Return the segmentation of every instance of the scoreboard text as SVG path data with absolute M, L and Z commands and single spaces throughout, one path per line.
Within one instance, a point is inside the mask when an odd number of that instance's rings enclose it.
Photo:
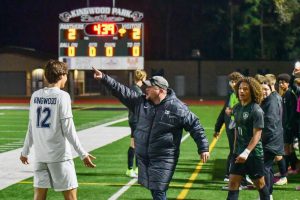
M 113 22 L 105 23 L 96 22 L 94 23 L 63 23 L 59 24 L 59 60 L 67 62 L 71 69 L 89 69 L 93 66 L 100 69 L 142 69 L 144 66 L 144 54 L 143 41 L 144 36 L 143 23 L 129 23 L 123 22 L 117 23 Z

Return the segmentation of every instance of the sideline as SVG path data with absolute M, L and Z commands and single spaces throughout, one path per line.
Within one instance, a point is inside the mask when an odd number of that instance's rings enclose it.
M 138 181 L 136 180 L 138 179 L 134 178 L 132 179 L 120 189 L 107 200 L 116 200 L 123 194 L 132 186 Z M 181 140 L 181 143 L 185 141 L 190 135 L 188 132 Z
M 190 177 L 187 182 L 184 186 L 183 188 L 184 188 L 181 192 L 177 197 L 176 199 L 179 200 L 184 200 L 187 195 L 189 191 L 197 177 L 201 170 L 203 165 L 204 164 L 202 160 L 197 164 L 196 168 Z M 209 147 L 209 152 L 211 153 L 213 149 L 216 144 L 218 139 L 214 137 L 212 142 L 211 143 Z M 225 125 L 223 124 L 221 128 L 219 138 L 224 130 L 225 126 Z

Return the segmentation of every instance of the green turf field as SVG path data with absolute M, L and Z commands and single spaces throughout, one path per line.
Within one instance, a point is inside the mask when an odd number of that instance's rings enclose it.
M 169 199 L 177 199 L 179 194 L 186 188 L 187 196 L 183 199 L 194 200 L 213 200 L 226 199 L 227 191 L 222 191 L 221 187 L 226 184 L 223 181 L 228 149 L 226 134 L 224 133 L 217 142 L 215 147 L 211 150 L 211 157 L 208 163 L 204 164 L 198 175 L 194 181 L 188 181 L 193 173 L 199 161 L 199 156 L 197 155 L 196 146 L 191 137 L 184 141 L 181 146 L 181 155 L 174 176 L 167 194 Z M 94 169 L 90 169 L 83 167 L 82 163 L 79 159 L 75 159 L 79 185 L 78 196 L 78 200 L 104 200 L 109 198 L 131 180 L 124 175 L 127 167 L 127 151 L 129 143 L 129 136 L 92 152 L 91 153 L 98 158 L 95 162 L 98 166 Z M 204 126 L 210 142 L 212 141 L 212 137 L 215 120 L 221 108 L 220 106 L 192 106 L 191 108 L 199 117 L 201 122 Z M 32 178 L 31 178 L 0 191 L 0 199 L 32 199 L 33 195 Z M 274 199 L 289 200 L 293 200 L 300 199 L 299 192 L 295 191 L 295 186 L 300 185 L 300 174 L 288 177 L 290 183 L 286 186 L 275 187 L 273 195 Z M 74 116 L 77 127 L 83 127 L 90 123 L 101 123 L 101 114 L 94 111 L 74 110 Z M 141 200 L 152 199 L 149 191 L 134 183 L 119 199 L 130 199 Z M 254 200 L 258 198 L 258 191 L 245 190 L 240 192 L 240 200 Z M 15 111 L 15 113 L 10 113 L 12 119 L 19 116 L 21 126 L 21 118 L 24 122 L 22 125 L 24 130 L 26 130 L 26 114 Z M 51 190 L 48 192 L 48 199 L 53 200 L 62 199 L 62 195 Z M 0 124 L 8 123 L 2 117 L 4 116 L 0 114 Z M 1 130 L 12 130 L 9 127 L 5 128 L 1 126 Z M 118 126 L 127 125 L 127 122 L 117 124 Z M 6 133 L 5 138 L 15 137 Z M 189 182 L 192 184 L 190 188 L 185 185 Z M 109 116 L 112 118 L 116 117 L 116 113 Z M 103 119 L 104 121 L 108 114 L 104 114 Z M 124 111 L 117 115 L 124 115 Z M 25 136 L 23 132 L 19 137 Z
M 0 153 L 3 152 L 22 147 L 23 143 L 26 133 L 28 122 L 28 110 L 0 110 Z M 77 131 L 84 129 L 101 124 L 112 121 L 122 118 L 127 117 L 127 112 L 124 107 L 117 106 L 117 108 L 123 108 L 123 110 L 114 109 L 110 110 L 102 110 L 102 105 L 100 108 L 96 105 L 85 105 L 85 107 L 74 107 L 77 108 L 73 110 L 74 120 L 76 127 Z M 116 108 L 115 106 L 111 108 Z

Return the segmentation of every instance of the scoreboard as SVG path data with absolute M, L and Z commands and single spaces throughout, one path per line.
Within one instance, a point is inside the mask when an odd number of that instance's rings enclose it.
M 86 69 L 90 70 L 92 66 L 101 69 L 109 70 L 112 69 L 127 70 L 144 69 L 144 24 L 140 22 L 83 22 L 81 23 L 59 23 L 59 60 L 68 63 L 69 69 Z

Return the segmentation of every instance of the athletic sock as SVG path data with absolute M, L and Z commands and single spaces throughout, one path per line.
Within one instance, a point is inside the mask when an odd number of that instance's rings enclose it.
M 239 192 L 239 190 L 229 190 L 228 193 L 227 200 L 238 200 Z
M 269 191 L 266 185 L 261 189 L 259 191 L 260 200 L 270 200 L 270 196 Z
M 128 169 L 132 169 L 133 167 L 133 161 L 135 152 L 134 148 L 130 147 L 129 146 L 128 153 Z
M 287 173 L 286 168 L 287 170 L 286 163 L 284 156 L 279 162 L 278 160 L 278 165 L 279 171 L 281 175 L 281 177 L 286 177 Z

